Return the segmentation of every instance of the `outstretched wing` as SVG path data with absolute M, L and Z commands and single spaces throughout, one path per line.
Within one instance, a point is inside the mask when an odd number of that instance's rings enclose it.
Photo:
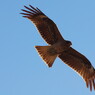
M 90 85 L 90 90 L 92 90 L 92 86 L 93 87 L 95 91 L 95 70 L 87 58 L 83 55 L 78 52 L 72 48 L 70 48 L 70 49 L 66 51 L 59 55 L 59 57 L 62 61 L 73 69 L 81 76 L 82 76 L 82 77 L 85 81 L 88 88 Z
M 55 23 L 50 19 L 42 12 L 37 8 L 35 8 L 30 5 L 29 4 L 30 8 L 25 6 L 24 6 L 27 10 L 22 9 L 22 11 L 26 12 L 24 13 L 20 13 L 24 15 L 23 17 L 25 17 L 31 20 L 36 26 L 39 32 L 46 42 L 51 45 L 55 43 L 61 39 L 63 39 Z

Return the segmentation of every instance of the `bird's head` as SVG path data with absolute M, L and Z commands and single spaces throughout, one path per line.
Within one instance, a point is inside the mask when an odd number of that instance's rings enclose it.
M 66 43 L 69 47 L 70 46 L 72 45 L 71 41 L 66 41 Z

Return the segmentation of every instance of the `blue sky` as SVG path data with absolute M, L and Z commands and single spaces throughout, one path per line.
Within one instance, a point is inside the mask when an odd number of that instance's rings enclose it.
M 3 0 L 1 1 L 0 2 L 0 14 L 1 12 L 0 19 L 0 71 L 0 95 L 95 95 L 94 91 L 90 92 L 90 90 L 86 88 L 86 86 L 84 82 L 81 77 L 77 74 L 70 68 L 66 65 L 59 59 L 58 58 L 56 59 L 52 68 L 48 68 L 44 63 L 37 53 L 34 47 L 36 45 L 47 45 L 43 39 L 41 37 L 37 31 L 34 25 L 27 19 L 23 18 L 21 14 L 19 14 L 24 7 L 23 8 L 24 5 L 28 6 L 30 4 L 35 7 L 37 7 L 40 9 L 50 18 L 56 23 L 61 33 L 66 40 L 68 40 L 72 41 L 72 47 L 74 48 L 83 54 L 90 60 L 94 67 L 95 67 L 95 0 Z

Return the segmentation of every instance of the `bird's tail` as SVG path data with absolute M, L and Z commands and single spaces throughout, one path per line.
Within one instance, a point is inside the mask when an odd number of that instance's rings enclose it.
M 50 68 L 53 64 L 53 63 L 57 56 L 56 50 L 53 50 L 55 49 L 50 47 L 52 46 L 35 46 L 36 49 L 41 57 Z

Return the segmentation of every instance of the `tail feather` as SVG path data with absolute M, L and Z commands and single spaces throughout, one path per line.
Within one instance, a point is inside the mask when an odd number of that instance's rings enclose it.
M 53 63 L 57 56 L 57 54 L 52 55 L 52 54 L 49 53 L 52 51 L 48 52 L 48 51 L 51 46 L 35 46 L 35 47 L 37 50 L 42 59 L 44 60 L 46 64 L 50 67 L 54 64 Z

